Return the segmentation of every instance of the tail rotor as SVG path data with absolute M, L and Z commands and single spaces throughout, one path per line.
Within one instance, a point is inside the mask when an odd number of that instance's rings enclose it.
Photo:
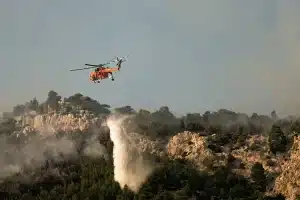
M 121 66 L 122 63 L 128 60 L 129 55 L 122 57 L 116 57 L 116 60 L 118 63 L 117 62 L 118 70 L 120 70 Z

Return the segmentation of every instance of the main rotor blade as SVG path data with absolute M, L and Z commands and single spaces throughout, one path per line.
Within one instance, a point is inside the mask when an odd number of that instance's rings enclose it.
M 84 64 L 87 66 L 91 66 L 98 67 L 100 65 L 88 64 Z
M 90 67 L 80 68 L 76 69 L 72 69 L 69 71 L 75 71 L 88 69 L 100 67 L 111 63 L 115 61 L 114 60 L 117 58 L 115 56 L 114 58 L 107 62 L 108 63 L 96 65 L 92 64 L 84 64 L 87 66 L 92 66 Z
M 104 64 L 105 65 L 109 64 L 113 62 L 115 62 L 116 57 L 112 58 L 111 60 Z
M 128 55 L 123 57 L 124 60 L 122 61 L 127 61 L 129 56 L 132 54 L 130 52 Z
M 88 67 L 75 69 L 71 69 L 70 71 L 75 71 L 88 69 L 95 68 L 98 66 L 94 66 L 92 67 Z

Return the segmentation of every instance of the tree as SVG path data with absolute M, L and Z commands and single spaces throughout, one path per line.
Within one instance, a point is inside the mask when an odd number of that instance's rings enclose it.
M 290 127 L 290 131 L 292 132 L 296 132 L 298 135 L 300 132 L 300 121 L 298 120 L 294 122 L 293 122 L 291 126 Z
M 143 109 L 140 109 L 138 112 L 139 117 L 148 118 L 151 116 L 151 112 L 147 110 Z
M 274 110 L 271 112 L 271 116 L 273 120 L 276 120 L 277 118 L 277 114 L 275 110 Z
M 25 112 L 32 111 L 38 111 L 39 105 L 39 103 L 36 98 L 33 98 L 32 100 L 26 103 L 25 104 Z
M 157 119 L 164 120 L 174 119 L 175 117 L 171 111 L 170 111 L 169 107 L 165 106 L 163 106 L 159 108 L 159 110 L 152 113 L 152 116 Z
M 42 103 L 38 106 L 37 111 L 38 114 L 44 114 L 48 112 L 48 105 L 45 101 L 44 103 Z
M 183 119 L 180 119 L 180 127 L 181 129 L 185 129 L 185 124 Z
M 257 113 L 253 113 L 250 118 L 253 119 L 257 119 L 259 117 Z
M 96 114 L 109 114 L 110 112 L 110 111 L 107 105 L 105 104 L 102 105 L 97 101 L 91 98 L 86 96 L 82 96 L 80 99 L 80 105 L 81 109 L 90 111 L 95 113 Z
M 77 93 L 67 98 L 64 98 L 64 102 L 66 102 L 70 104 L 70 105 L 74 107 L 78 107 L 81 109 L 86 110 L 92 112 L 96 114 L 107 114 L 111 113 L 110 108 L 110 106 L 106 104 L 101 104 L 96 100 L 84 95 L 80 93 Z
M 252 166 L 251 171 L 251 179 L 253 180 L 256 187 L 259 191 L 264 192 L 265 192 L 266 188 L 266 184 L 267 184 L 266 178 L 265 171 L 262 164 L 259 162 L 257 162 Z
M 83 99 L 80 99 L 84 96 L 80 93 L 77 93 L 69 97 L 64 99 L 65 102 L 68 102 L 72 104 L 70 105 L 76 106 L 80 106 L 81 104 L 81 100 Z
M 268 143 L 270 151 L 274 154 L 276 154 L 278 152 L 283 152 L 287 149 L 286 148 L 288 142 L 286 137 L 283 132 L 279 126 L 274 124 L 272 127 L 270 132 L 269 133 Z
M 205 127 L 204 126 L 199 123 L 201 122 L 190 122 L 192 123 L 188 123 L 186 127 L 187 130 L 190 131 L 196 131 L 194 132 L 200 131 L 204 131 L 205 129 Z
M 59 103 L 57 102 L 61 101 L 61 96 L 58 95 L 58 93 L 52 90 L 50 91 L 49 91 L 47 100 L 46 101 L 47 105 L 49 105 L 49 107 L 53 110 L 57 111 L 59 108 Z
M 30 101 L 30 109 L 37 111 L 36 110 L 38 109 L 39 103 L 36 98 L 36 96 L 34 99 Z
M 1 121 L 0 126 L 0 134 L 4 134 L 2 133 L 7 134 L 12 133 L 16 128 L 16 120 L 12 118 L 7 118 L 9 119 L 5 119 Z
M 204 122 L 208 123 L 209 122 L 209 118 L 211 114 L 210 111 L 206 111 L 203 115 L 203 118 Z
M 25 106 L 23 105 L 19 105 L 21 104 L 17 105 L 13 108 L 13 115 L 15 116 L 19 116 L 24 114 L 25 110 Z
M 130 106 L 125 106 L 123 107 L 115 108 L 115 110 L 117 113 L 124 114 L 134 114 L 135 112 L 135 110 Z
M 205 129 L 205 127 L 200 123 L 203 121 L 200 114 L 198 113 L 188 113 L 185 117 L 186 127 L 185 125 L 186 130 L 191 131 L 204 131 Z

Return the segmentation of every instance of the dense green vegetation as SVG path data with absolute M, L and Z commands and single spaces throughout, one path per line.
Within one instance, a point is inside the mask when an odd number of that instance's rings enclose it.
M 234 173 L 229 166 L 216 168 L 212 174 L 205 171 L 198 171 L 185 160 L 164 160 L 162 165 L 152 174 L 136 195 L 126 187 L 122 190 L 118 183 L 114 181 L 114 170 L 111 152 L 113 143 L 109 142 L 105 143 L 106 148 L 109 149 L 110 157 L 108 161 L 101 158 L 90 158 L 80 154 L 80 139 L 78 145 L 80 156 L 73 159 L 56 162 L 49 160 L 40 168 L 33 170 L 28 170 L 23 173 L 6 178 L 0 186 L 0 199 L 16 199 L 20 200 L 31 199 L 49 200 L 78 199 L 88 200 L 97 199 L 125 199 L 147 200 L 154 199 L 187 199 L 191 197 L 195 199 L 246 199 L 250 200 L 265 199 L 285 199 L 281 196 L 273 197 L 265 196 L 266 186 L 266 177 L 262 163 L 256 163 L 252 168 L 250 177 L 243 177 Z M 146 110 L 136 111 L 129 106 L 114 109 L 119 113 L 130 113 L 136 116 L 135 124 L 138 124 L 134 128 L 140 131 L 152 132 L 157 137 L 171 136 L 183 130 L 195 131 L 208 136 L 208 148 L 215 152 L 222 151 L 220 147 L 226 145 L 233 149 L 243 145 L 245 139 L 251 135 L 259 134 L 269 136 L 268 144 L 271 153 L 286 152 L 292 133 L 300 131 L 298 119 L 277 119 L 276 112 L 272 112 L 271 117 L 257 114 L 250 116 L 222 109 L 217 112 L 206 112 L 202 115 L 195 113 L 190 113 L 183 117 L 178 118 L 173 115 L 168 107 L 164 106 L 152 113 Z M 13 138 L 12 133 L 19 130 L 11 116 L 19 116 L 29 110 L 33 110 L 40 114 L 49 112 L 49 108 L 61 113 L 72 113 L 79 109 L 87 110 L 97 115 L 107 115 L 111 113 L 110 106 L 105 104 L 101 104 L 94 100 L 81 94 L 76 94 L 63 100 L 70 105 L 61 108 L 59 102 L 62 98 L 55 92 L 50 90 L 48 97 L 44 103 L 40 103 L 35 99 L 25 104 L 14 107 L 12 114 L 6 112 L 0 124 L 0 134 L 8 136 L 20 143 L 19 139 Z M 29 178 L 29 182 L 24 180 L 25 175 Z
M 29 184 L 19 184 L 17 177 L 12 177 L 5 181 L 1 186 L 2 193 L 0 198 L 9 199 L 54 199 L 113 199 L 188 199 L 188 197 L 194 197 L 197 199 L 210 199 L 214 197 L 218 199 L 251 199 L 255 200 L 262 196 L 261 189 L 261 183 L 264 177 L 260 177 L 262 172 L 258 169 L 253 171 L 254 184 L 245 178 L 234 174 L 226 168 L 221 168 L 216 170 L 215 174 L 209 175 L 204 172 L 200 173 L 182 161 L 178 160 L 169 161 L 161 168 L 154 172 L 147 182 L 143 185 L 138 194 L 135 194 L 127 188 L 121 189 L 118 183 L 113 180 L 113 168 L 112 164 L 102 159 L 95 160 L 82 157 L 81 159 L 73 162 L 57 163 L 56 166 L 59 169 L 61 176 L 48 176 L 37 182 Z M 43 176 L 49 170 L 45 167 L 34 174 L 34 176 Z M 273 199 L 280 199 L 279 197 Z

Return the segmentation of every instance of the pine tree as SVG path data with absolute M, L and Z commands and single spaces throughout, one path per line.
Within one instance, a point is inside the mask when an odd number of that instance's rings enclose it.
M 254 182 L 255 185 L 259 191 L 264 192 L 265 192 L 266 188 L 266 178 L 265 171 L 262 164 L 258 162 L 257 162 L 252 166 L 251 171 L 251 177 Z
M 278 152 L 284 152 L 286 150 L 287 140 L 287 139 L 280 127 L 276 125 L 273 125 L 271 130 L 269 134 L 268 142 L 269 146 L 271 152 L 275 154 Z

